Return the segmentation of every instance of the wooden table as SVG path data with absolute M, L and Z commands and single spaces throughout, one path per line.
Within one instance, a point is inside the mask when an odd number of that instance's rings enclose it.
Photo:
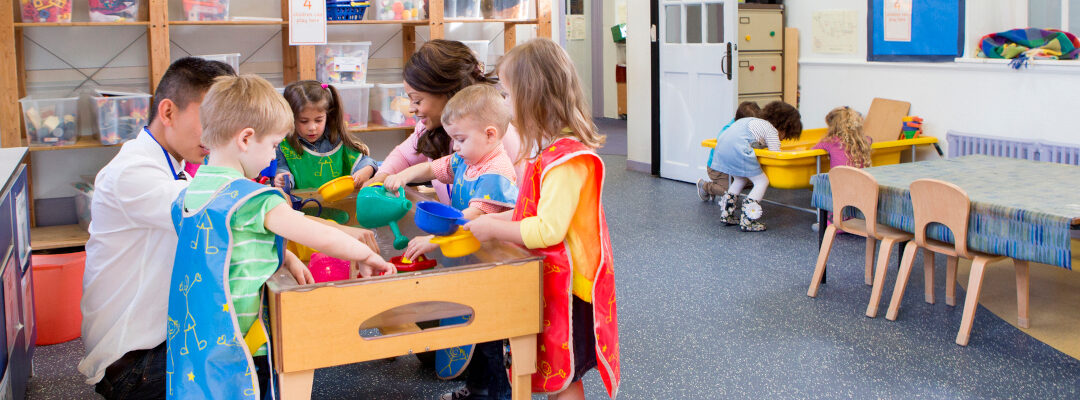
M 282 399 L 309 399 L 316 369 L 509 338 L 512 354 L 513 398 L 519 400 L 531 397 L 531 374 L 535 372 L 536 336 L 542 329 L 542 259 L 516 246 L 499 242 L 486 242 L 478 252 L 464 258 L 448 259 L 434 253 L 441 267 L 427 271 L 299 286 L 287 272 L 275 274 L 267 283 L 270 299 L 270 320 L 274 366 L 280 377 L 280 390 Z M 417 327 L 415 323 L 470 314 L 474 315 L 467 324 L 423 329 Z M 383 258 L 401 254 L 392 247 L 393 236 L 387 227 L 376 230 Z M 413 223 L 411 210 L 399 223 L 402 233 L 410 237 L 422 234 Z M 425 200 L 411 188 L 406 194 L 412 201 Z

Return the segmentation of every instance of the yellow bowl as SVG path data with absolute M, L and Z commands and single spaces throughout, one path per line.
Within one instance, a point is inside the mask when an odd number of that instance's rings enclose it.
M 330 202 L 341 200 L 350 194 L 354 189 L 354 182 L 351 176 L 343 176 L 327 182 L 319 187 L 318 191 L 325 201 Z
M 481 248 L 481 242 L 474 237 L 471 232 L 460 229 L 453 234 L 446 236 L 438 236 L 431 239 L 430 242 L 438 245 L 444 256 L 452 258 L 463 257 L 472 254 Z
M 292 251 L 302 262 L 307 263 L 310 259 L 315 250 L 311 248 L 298 243 L 297 242 L 289 241 L 286 246 L 288 250 Z

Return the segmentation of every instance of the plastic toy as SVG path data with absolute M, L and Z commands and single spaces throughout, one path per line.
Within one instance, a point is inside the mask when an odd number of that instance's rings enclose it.
M 376 0 L 377 20 L 412 20 L 421 19 L 421 7 L 426 8 L 426 1 L 421 4 L 421 0 Z
M 456 233 L 446 236 L 437 236 L 431 239 L 430 242 L 439 246 L 444 256 L 452 258 L 463 257 L 471 254 L 480 249 L 481 245 L 480 241 L 475 238 L 471 232 L 459 228 Z
M 395 265 L 399 273 L 408 272 L 412 272 L 430 269 L 435 267 L 438 264 L 436 260 L 426 258 L 423 254 L 413 260 L 407 259 L 402 256 L 398 256 L 391 258 L 390 262 Z
M 525 18 L 527 9 L 528 0 L 481 0 L 480 9 L 484 19 L 520 19 Z
M 229 5 L 229 0 L 184 0 L 183 3 L 184 12 L 188 21 L 220 21 L 228 19 Z
M 139 1 L 134 0 L 89 0 L 89 13 L 91 21 L 96 22 L 113 22 L 132 21 L 137 18 Z
M 283 190 L 289 198 L 292 206 L 294 210 L 302 210 L 307 203 L 312 202 L 318 207 L 318 212 L 313 216 L 320 217 L 323 209 L 321 204 L 318 200 L 311 198 L 306 199 L 293 195 L 291 192 L 294 186 L 294 184 L 291 176 L 287 175 L 284 178 L 285 182 L 282 188 Z
M 141 130 L 148 122 L 148 114 L 151 96 L 147 94 L 108 92 L 99 91 L 97 96 L 91 97 L 96 119 L 96 132 L 102 144 L 107 145 L 115 145 L 135 138 Z
M 71 13 L 72 5 L 71 0 L 20 0 L 23 22 L 71 22 Z
M 345 280 L 350 279 L 350 264 L 348 261 L 339 259 L 320 253 L 315 253 L 310 256 L 310 261 L 308 267 L 316 283 Z
M 415 117 L 409 110 L 410 100 L 406 95 L 404 89 L 403 84 L 377 84 L 372 92 L 372 98 L 370 102 L 372 107 L 371 114 L 371 123 L 387 126 L 411 126 L 416 124 Z
M 342 176 L 327 182 L 320 186 L 317 191 L 323 198 L 326 202 L 334 202 L 342 199 L 346 197 L 355 189 L 354 182 L 351 176 Z
M 417 203 L 417 207 L 414 217 L 414 221 L 417 227 L 430 234 L 438 236 L 445 236 L 450 235 L 457 231 L 459 226 L 469 222 L 464 216 L 462 212 L 447 205 L 437 202 L 427 201 Z
M 305 262 L 309 262 L 310 259 L 315 252 L 312 248 L 303 245 L 293 241 L 289 241 L 286 246 L 287 249 L 295 254 L 301 261 Z
M 916 116 L 907 116 L 902 119 L 903 122 L 901 134 L 899 139 L 911 139 L 922 136 L 922 125 L 923 119 Z
M 31 100 L 23 103 L 26 128 L 32 142 L 58 146 L 65 145 L 71 145 L 76 142 L 77 128 L 75 114 L 66 112 L 73 112 L 75 107 L 66 107 L 62 104 L 51 105 L 45 100 L 37 102 Z M 43 109 L 35 108 L 40 104 L 44 104 Z M 32 102 L 34 105 L 27 104 Z M 60 115 L 57 113 L 65 113 Z
M 362 84 L 366 83 L 366 77 L 369 55 L 370 42 L 337 42 L 319 46 L 316 61 L 316 77 L 318 81 L 333 84 Z
M 383 226 L 389 226 L 395 237 L 393 244 L 395 249 L 402 250 L 408 245 L 409 239 L 401 234 L 397 221 L 403 217 L 412 207 L 412 202 L 405 197 L 404 187 L 400 188 L 397 196 L 391 196 L 379 182 L 363 188 L 357 193 L 356 210 L 356 218 L 358 223 L 365 228 L 372 229 Z

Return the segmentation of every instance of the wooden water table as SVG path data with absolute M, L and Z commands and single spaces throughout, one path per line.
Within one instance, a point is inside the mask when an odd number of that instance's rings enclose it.
M 447 259 L 436 250 L 428 254 L 438 260 L 440 267 L 430 270 L 378 277 L 300 285 L 286 272 L 278 272 L 268 282 L 271 338 L 275 370 L 279 373 L 281 397 L 287 399 L 310 399 L 315 369 L 368 361 L 508 338 L 512 353 L 511 364 L 514 375 L 511 383 L 515 400 L 529 399 L 531 395 L 531 374 L 536 370 L 536 335 L 542 331 L 542 259 L 517 246 L 501 242 L 485 242 L 479 251 L 463 258 Z M 376 230 L 377 240 L 385 260 L 402 253 L 392 247 L 393 236 L 385 226 Z M 415 323 L 467 315 L 474 315 L 466 324 L 421 329 Z M 410 237 L 425 234 L 413 224 L 413 211 L 409 211 L 399 222 L 402 233 Z M 405 194 L 414 202 L 428 200 L 411 188 Z M 331 205 L 340 207 L 347 199 Z
M 827 133 L 827 128 L 805 129 L 798 140 L 786 140 L 781 142 L 781 151 L 772 151 L 765 149 L 754 149 L 763 171 L 769 179 L 769 187 L 783 189 L 811 189 L 810 178 L 814 175 L 828 172 L 829 168 L 828 157 L 826 150 L 812 149 Z M 938 139 L 934 137 L 916 137 L 918 138 L 876 142 L 872 143 L 872 152 L 871 157 L 873 166 L 893 165 L 901 162 L 901 151 L 911 150 L 911 162 L 915 161 L 916 146 L 937 146 Z M 716 138 L 701 141 L 702 147 L 715 148 Z

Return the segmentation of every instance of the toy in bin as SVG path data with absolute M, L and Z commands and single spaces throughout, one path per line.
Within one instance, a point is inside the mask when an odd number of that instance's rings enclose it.
M 436 236 L 429 241 L 438 245 L 445 256 L 453 258 L 466 256 L 473 253 L 479 249 L 482 244 L 469 232 L 460 227 L 469 222 L 464 216 L 462 212 L 450 206 L 441 203 L 429 201 L 418 203 L 414 219 L 416 226 L 426 232 Z
M 26 131 L 32 144 L 44 144 L 56 146 L 73 145 L 77 139 L 77 122 L 76 115 L 78 98 L 37 99 L 32 97 L 27 97 L 19 100 L 23 111 Z
M 398 272 L 399 273 L 420 271 L 434 268 L 437 264 L 437 261 L 433 259 L 428 259 L 425 255 L 420 255 L 413 259 L 409 259 L 402 256 L 398 256 L 391 258 L 390 262 L 395 265 Z
M 331 84 L 362 84 L 366 83 L 366 78 L 369 55 L 370 42 L 336 42 L 318 46 L 316 61 L 316 77 L 318 81 Z
M 115 145 L 135 138 L 148 122 L 148 114 L 151 96 L 147 94 L 99 91 L 96 96 L 91 98 L 96 120 L 95 129 L 101 143 L 105 145 Z
M 398 84 L 377 84 L 372 92 L 372 96 L 371 103 L 372 107 L 370 119 L 372 124 L 387 126 L 410 126 L 415 125 L 416 121 L 415 115 L 409 111 L 410 101 L 404 90 L 404 85 L 400 83 Z M 376 103 L 379 107 L 376 109 Z
M 370 1 L 340 0 L 326 0 L 326 6 L 327 20 L 332 21 L 355 20 L 363 20 L 366 9 L 370 6 Z
M 96 22 L 114 22 L 133 21 L 137 18 L 138 12 L 139 1 L 135 0 L 89 0 L 89 13 L 91 21 Z
M 72 5 L 71 0 L 20 0 L 22 16 L 22 22 L 59 22 L 70 23 Z
M 345 280 L 350 279 L 350 262 L 325 255 L 321 253 L 315 253 L 310 256 L 310 261 L 308 267 L 316 283 Z
M 426 12 L 427 6 L 426 1 L 420 0 L 375 0 L 376 4 L 376 16 L 378 20 L 416 20 L 421 19 Z
M 528 0 L 481 0 L 480 7 L 484 19 L 522 19 L 527 16 Z
M 228 19 L 229 7 L 229 0 L 182 0 L 183 8 L 188 21 L 222 21 Z
M 910 139 L 921 136 L 923 119 L 916 116 L 907 116 L 902 119 L 903 123 L 901 135 L 900 139 Z
M 412 207 L 412 202 L 405 197 L 404 187 L 399 188 L 397 195 L 390 195 L 380 182 L 362 188 L 357 194 L 356 207 L 356 220 L 364 228 L 372 229 L 384 226 L 389 226 L 395 237 L 393 244 L 394 248 L 399 250 L 403 249 L 408 245 L 409 239 L 401 234 L 397 221 L 403 217 Z

